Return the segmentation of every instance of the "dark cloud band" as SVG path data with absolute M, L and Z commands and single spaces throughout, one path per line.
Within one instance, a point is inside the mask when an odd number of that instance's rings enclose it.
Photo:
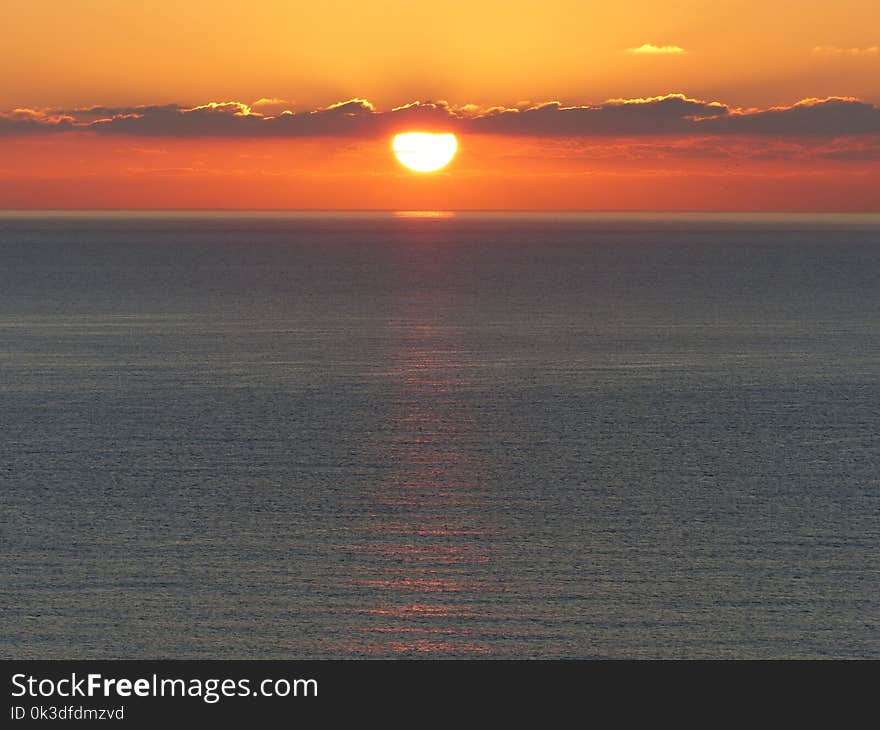
M 419 128 L 466 133 L 547 137 L 619 137 L 653 135 L 744 135 L 837 137 L 880 133 L 880 107 L 851 98 L 808 99 L 787 107 L 741 111 L 720 103 L 689 98 L 680 93 L 645 99 L 616 99 L 601 104 L 566 107 L 557 102 L 511 108 L 500 107 L 478 110 L 470 106 L 454 107 L 445 102 L 417 102 L 387 111 L 378 111 L 367 100 L 355 99 L 309 112 L 284 112 L 269 117 L 239 102 L 216 102 L 189 108 L 176 105 L 37 111 L 20 109 L 0 115 L 0 136 L 54 132 L 87 131 L 98 134 L 167 137 L 244 137 L 248 138 L 347 137 L 371 137 L 405 129 Z

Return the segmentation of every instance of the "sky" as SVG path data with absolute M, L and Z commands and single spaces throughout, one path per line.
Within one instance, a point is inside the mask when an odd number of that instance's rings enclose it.
M 450 0 L 434 5 L 396 0 L 327 0 L 309 5 L 282 0 L 154 0 L 142 4 L 123 0 L 4 0 L 0 30 L 0 208 L 573 209 L 596 210 L 880 210 L 880 4 L 873 0 L 718 0 L 593 2 L 582 0 Z M 413 174 L 394 159 L 389 141 L 395 132 L 455 131 L 460 151 L 448 168 L 433 174 Z

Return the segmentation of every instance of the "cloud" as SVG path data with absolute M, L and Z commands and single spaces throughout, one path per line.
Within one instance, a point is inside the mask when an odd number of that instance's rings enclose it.
M 418 101 L 382 111 L 363 98 L 350 99 L 310 111 L 264 113 L 259 102 L 249 105 L 236 101 L 211 102 L 191 107 L 170 104 L 132 107 L 94 107 L 60 110 L 18 109 L 0 114 L 0 135 L 82 131 L 100 135 L 123 135 L 143 137 L 208 137 L 279 138 L 325 137 L 367 138 L 415 128 L 489 135 L 512 135 L 557 138 L 750 135 L 788 137 L 835 137 L 880 133 L 880 107 L 849 97 L 805 99 L 791 105 L 759 109 L 740 109 L 715 101 L 700 100 L 678 93 L 646 98 L 611 99 L 599 104 L 567 106 L 558 101 L 484 108 L 469 104 L 457 107 L 445 101 Z
M 271 97 L 263 97 L 255 101 L 251 104 L 251 108 L 257 109 L 262 113 L 276 114 L 286 110 L 290 110 L 294 105 L 294 101 Z
M 865 47 L 852 47 L 846 48 L 830 45 L 826 46 L 817 46 L 813 48 L 813 53 L 824 55 L 843 56 L 880 56 L 880 46 L 876 45 Z
M 626 49 L 627 53 L 639 55 L 679 55 L 687 53 L 685 49 L 676 45 L 667 45 L 659 46 L 652 44 L 644 44 L 640 46 Z
M 765 110 L 733 113 L 726 118 L 716 118 L 701 120 L 698 128 L 711 133 L 728 133 L 760 135 L 823 136 L 831 137 L 878 133 L 880 129 L 880 107 L 850 97 L 831 97 L 823 99 L 806 99 L 787 107 L 775 107 Z
M 730 110 L 723 104 L 692 99 L 679 93 L 644 99 L 613 99 L 596 106 L 566 106 L 554 101 L 526 108 L 492 109 L 468 120 L 468 127 L 490 134 L 494 133 L 551 136 L 592 136 L 685 133 L 698 119 L 726 115 Z
M 816 157 L 831 160 L 851 162 L 861 162 L 880 161 L 880 135 L 863 138 L 849 138 L 837 141 L 830 145 L 820 147 L 813 152 Z

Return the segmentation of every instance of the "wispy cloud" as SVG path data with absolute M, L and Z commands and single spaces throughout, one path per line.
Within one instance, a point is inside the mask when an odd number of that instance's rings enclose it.
M 832 45 L 822 45 L 813 48 L 813 53 L 823 55 L 846 56 L 876 56 L 880 57 L 880 45 L 876 45 L 864 47 L 840 47 Z
M 249 105 L 251 109 L 265 116 L 276 116 L 284 114 L 291 114 L 295 105 L 295 101 L 274 97 L 263 97 L 256 100 Z
M 640 46 L 626 49 L 626 53 L 641 55 L 679 55 L 687 53 L 685 49 L 676 45 L 667 45 L 659 46 L 652 44 L 644 44 Z

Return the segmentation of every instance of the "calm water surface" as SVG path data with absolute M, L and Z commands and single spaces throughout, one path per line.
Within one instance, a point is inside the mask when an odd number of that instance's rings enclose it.
M 0 216 L 0 607 L 0 656 L 21 658 L 587 657 L 880 657 L 880 218 L 869 216 L 520 216 L 4 214 Z

